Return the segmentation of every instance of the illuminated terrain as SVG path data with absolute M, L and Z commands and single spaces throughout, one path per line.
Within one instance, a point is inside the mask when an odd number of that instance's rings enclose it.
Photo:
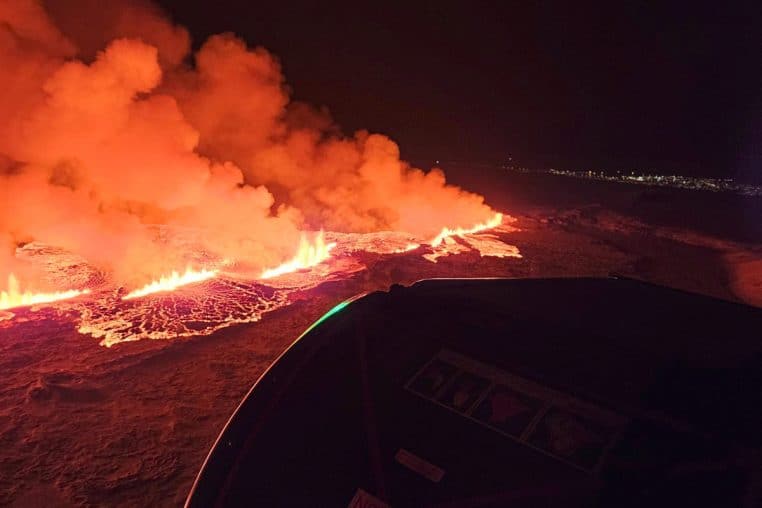
M 227 260 L 207 261 L 206 267 L 173 272 L 132 290 L 120 287 L 84 262 L 72 266 L 67 260 L 72 256 L 64 251 L 35 244 L 24 247 L 25 260 L 35 265 L 45 267 L 50 279 L 61 281 L 81 280 L 81 287 L 52 293 L 20 293 L 17 285 L 11 285 L 8 295 L 17 295 L 5 309 L 1 327 L 14 327 L 16 313 L 28 307 L 63 313 L 71 317 L 80 333 L 91 336 L 104 346 L 144 339 L 166 339 L 208 335 L 231 325 L 259 321 L 263 314 L 290 304 L 293 294 L 305 291 L 326 282 L 344 279 L 368 268 L 360 259 L 364 256 L 419 256 L 432 263 L 443 257 L 471 252 L 490 257 L 521 257 L 517 248 L 499 239 L 495 234 L 513 231 L 512 218 L 498 214 L 487 223 L 464 229 L 445 229 L 434 239 L 427 242 L 403 233 L 318 233 L 302 236 L 293 258 L 258 275 L 246 273 Z M 24 312 L 25 320 L 37 314 Z M 315 237 L 311 243 L 307 236 Z
M 325 243 L 336 243 L 328 259 L 311 268 L 263 280 L 260 271 L 247 270 L 245 264 L 193 260 L 192 266 L 220 270 L 215 278 L 124 301 L 127 291 L 77 257 L 60 250 L 27 244 L 16 255 L 46 265 L 50 287 L 92 288 L 92 293 L 52 304 L 0 310 L 0 369 L 3 373 L 0 403 L 0 505 L 35 506 L 118 505 L 180 506 L 205 456 L 228 417 L 255 380 L 286 347 L 314 321 L 341 301 L 362 292 L 389 289 L 390 285 L 434 277 L 480 277 L 605 276 L 613 271 L 723 298 L 762 303 L 761 271 L 751 272 L 759 257 L 742 245 L 689 232 L 651 226 L 603 211 L 587 216 L 578 210 L 546 211 L 528 216 L 522 209 L 515 222 L 504 221 L 500 227 L 443 241 L 436 249 L 406 233 L 384 232 L 369 234 L 325 233 Z M 743 270 L 743 278 L 729 277 L 737 270 Z M 139 340 L 153 337 L 172 340 Z M 436 253 L 450 253 L 429 260 Z M 306 235 L 314 244 L 315 233 Z M 641 235 L 647 226 L 651 235 Z
M 401 154 L 431 149 L 400 146 L 387 135 L 362 129 L 365 119 L 357 115 L 354 132 L 345 132 L 329 114 L 334 104 L 307 104 L 310 95 L 293 89 L 283 72 L 290 67 L 253 37 L 238 37 L 226 28 L 202 41 L 148 0 L 76 1 L 15 0 L 0 2 L 0 114 L 0 419 L 0 506 L 181 506 L 202 461 L 226 420 L 253 383 L 306 328 L 345 298 L 433 277 L 530 277 L 605 276 L 616 272 L 691 291 L 762 306 L 762 250 L 759 238 L 730 240 L 723 235 L 737 222 L 759 226 L 760 208 L 741 208 L 743 217 L 701 213 L 704 201 L 681 205 L 673 193 L 657 200 L 640 184 L 602 188 L 610 183 L 568 178 L 547 181 L 530 174 L 523 188 L 509 171 L 492 172 L 467 164 L 458 178 L 449 168 L 413 165 Z M 629 216 L 635 208 L 656 206 L 679 220 L 672 228 Z M 394 107 L 393 97 L 370 97 L 369 102 L 384 108 Z M 336 104 L 347 99 L 339 87 L 327 97 Z M 348 67 L 345 74 L 327 76 L 329 83 L 357 73 Z M 431 131 L 431 148 L 448 142 Z M 719 216 L 717 229 L 700 230 Z M 422 88 L 422 94 L 437 95 L 436 89 Z M 493 129 L 481 114 L 476 121 Z M 414 130 L 429 131 L 423 120 Z

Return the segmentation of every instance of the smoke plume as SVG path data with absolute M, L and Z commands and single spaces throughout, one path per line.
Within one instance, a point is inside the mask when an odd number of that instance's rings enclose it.
M 20 270 L 13 254 L 17 245 L 34 240 L 69 250 L 127 282 L 184 267 L 185 253 L 158 239 L 156 225 L 195 230 L 205 252 L 256 267 L 272 266 L 291 256 L 303 228 L 361 232 L 387 230 L 404 231 L 423 238 L 432 238 L 444 227 L 469 226 L 486 220 L 493 213 L 481 197 L 447 184 L 441 170 L 421 171 L 400 160 L 399 147 L 386 136 L 360 131 L 345 137 L 324 110 L 291 101 L 277 58 L 261 47 L 251 47 L 231 33 L 212 36 L 191 56 L 189 32 L 167 20 L 159 9 L 146 1 L 120 0 L 105 4 L 95 0 L 1 0 L 0 9 L 0 114 L 4 120 L 0 126 L 0 281 L 9 271 Z

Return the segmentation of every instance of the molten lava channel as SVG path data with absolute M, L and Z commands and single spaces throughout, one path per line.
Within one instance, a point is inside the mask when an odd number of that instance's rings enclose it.
M 75 316 L 78 332 L 99 339 L 102 346 L 145 339 L 168 339 L 209 335 L 230 325 L 257 322 L 264 314 L 291 304 L 292 293 L 315 287 L 323 282 L 345 278 L 366 268 L 361 252 L 378 256 L 410 254 L 411 258 L 419 256 L 435 264 L 442 257 L 469 253 L 499 258 L 522 257 L 517 247 L 508 244 L 497 234 L 515 231 L 510 216 L 497 214 L 479 224 L 463 227 L 444 227 L 436 237 L 419 237 L 400 231 L 360 233 L 304 231 L 290 258 L 280 265 L 251 275 L 237 269 L 243 261 L 203 257 L 204 261 L 165 275 L 137 289 L 121 290 L 121 281 L 109 279 L 86 263 L 75 260 L 66 252 L 49 248 L 30 249 L 26 260 L 45 269 L 50 281 L 81 281 L 77 286 L 90 289 L 40 293 L 20 290 L 22 285 L 14 275 L 9 278 L 7 290 L 0 293 L 0 327 L 13 326 L 14 313 L 3 309 L 36 304 L 46 304 L 56 308 L 55 302 L 93 292 L 97 297 L 81 298 L 50 313 L 25 319 L 47 319 L 55 315 L 65 319 Z M 165 235 L 169 244 L 177 245 L 181 255 L 187 259 L 201 259 L 192 236 L 185 230 L 178 232 L 167 230 Z M 194 284 L 199 288 L 181 291 L 182 287 Z M 214 284 L 199 284 L 213 278 Z M 171 299 L 162 296 L 177 291 Z
M 466 229 L 460 227 L 453 229 L 445 227 L 442 230 L 430 243 L 431 247 L 436 247 L 443 243 L 447 238 L 455 236 L 463 237 L 468 234 L 472 234 L 495 228 L 503 223 L 503 213 L 496 213 L 492 218 L 485 222 L 476 225 L 470 228 Z
M 336 243 L 326 243 L 324 239 L 324 234 L 322 230 L 318 233 L 313 246 L 308 240 L 305 234 L 302 233 L 299 246 L 295 257 L 275 268 L 264 270 L 260 277 L 262 279 L 267 279 L 293 272 L 313 267 L 321 263 L 330 257 L 330 252 L 336 245 Z
M 57 292 L 34 292 L 27 290 L 21 291 L 20 283 L 13 273 L 8 276 L 8 290 L 0 291 L 0 310 L 4 310 L 14 308 L 48 303 L 73 298 L 90 292 L 87 289 L 81 290 L 69 290 Z
M 213 278 L 217 275 L 218 270 L 205 270 L 207 269 L 195 270 L 189 267 L 182 274 L 175 271 L 138 289 L 132 291 L 122 297 L 123 301 L 143 297 L 155 293 L 173 291 L 183 286 L 204 281 Z

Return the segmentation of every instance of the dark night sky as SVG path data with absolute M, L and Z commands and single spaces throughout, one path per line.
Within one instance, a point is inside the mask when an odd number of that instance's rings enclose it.
M 655 169 L 659 171 L 762 179 L 762 2 L 713 2 L 702 8 L 693 2 L 609 2 L 622 5 L 536 2 L 482 3 L 408 2 L 415 5 L 358 2 L 339 7 L 322 2 L 281 2 L 160 0 L 175 21 L 189 27 L 197 46 L 209 34 L 232 30 L 253 45 L 262 45 L 280 57 L 295 98 L 327 107 L 346 132 L 360 128 L 385 133 L 400 143 L 404 158 L 422 163 L 437 160 L 498 162 L 510 155 L 528 166 L 579 169 Z

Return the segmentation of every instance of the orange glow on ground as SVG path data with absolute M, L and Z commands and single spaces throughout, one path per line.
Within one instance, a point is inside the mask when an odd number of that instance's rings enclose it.
M 47 303 L 63 300 L 89 293 L 89 290 L 70 290 L 58 292 L 38 293 L 27 290 L 21 291 L 20 283 L 13 273 L 8 276 L 8 290 L 0 291 L 0 310 Z
M 188 267 L 185 272 L 181 274 L 174 270 L 170 275 L 165 276 L 129 293 L 122 298 L 124 300 L 139 298 L 154 293 L 172 291 L 177 289 L 182 286 L 199 282 L 210 279 L 216 276 L 218 272 L 217 270 L 194 270 Z
M 263 271 L 260 278 L 265 279 L 276 277 L 281 275 L 316 266 L 326 260 L 330 257 L 330 252 L 336 245 L 336 243 L 325 243 L 323 230 L 320 232 L 315 239 L 314 245 L 310 244 L 304 233 L 302 233 L 297 253 L 294 258 L 277 267 Z
M 433 247 L 437 247 L 448 238 L 455 236 L 461 237 L 468 234 L 471 234 L 486 230 L 495 228 L 501 224 L 503 220 L 503 214 L 497 212 L 490 220 L 467 229 L 460 228 L 451 229 L 446 227 L 429 243 Z
M 393 251 L 393 253 L 405 253 L 416 249 L 420 247 L 420 244 L 414 243 L 408 243 L 404 248 L 400 248 Z

